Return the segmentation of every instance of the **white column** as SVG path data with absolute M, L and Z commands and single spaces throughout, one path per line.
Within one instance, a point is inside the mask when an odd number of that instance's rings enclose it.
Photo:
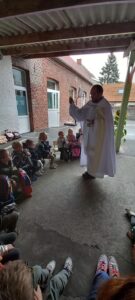
M 6 56 L 2 58 L 0 58 L 0 134 L 1 132 L 2 134 L 5 129 L 17 130 L 17 132 L 19 128 L 18 119 L 17 109 L 15 92 L 14 85 L 12 69 L 12 63 L 11 58 L 10 56 Z

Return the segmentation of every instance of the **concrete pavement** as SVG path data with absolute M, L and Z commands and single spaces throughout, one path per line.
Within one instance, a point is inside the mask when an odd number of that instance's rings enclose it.
M 131 243 L 125 234 L 129 228 L 129 224 L 124 214 L 124 210 L 128 207 L 135 210 L 135 157 L 129 153 L 124 152 L 117 155 L 117 175 L 113 178 L 98 179 L 91 181 L 84 181 L 81 176 L 84 169 L 79 167 L 79 161 L 65 162 L 58 161 L 58 168 L 55 170 L 48 170 L 46 174 L 33 183 L 33 197 L 19 204 L 20 215 L 19 222 L 19 227 L 20 233 L 17 241 L 17 245 L 21 250 L 21 254 L 22 258 L 32 264 L 40 264 L 44 266 L 52 259 L 56 259 L 56 273 L 61 269 L 65 259 L 69 254 L 73 259 L 74 266 L 72 277 L 67 287 L 64 292 L 64 299 L 84 299 L 88 292 L 94 274 L 97 261 L 100 254 L 105 253 L 108 255 L 113 255 L 117 258 L 120 268 L 121 274 L 126 275 L 131 273 L 135 273 L 135 267 L 132 261 Z M 53 129 L 50 134 L 53 140 L 58 129 Z M 128 149 L 128 140 L 125 145 Z M 133 154 L 134 143 L 132 148 L 130 144 Z

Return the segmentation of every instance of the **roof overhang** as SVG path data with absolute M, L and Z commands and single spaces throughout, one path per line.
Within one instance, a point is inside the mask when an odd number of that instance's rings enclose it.
M 11 1 L 7 0 L 0 0 L 0 50 L 3 55 L 11 55 L 17 57 L 31 58 L 46 57 L 51 57 L 77 54 L 84 53 L 99 53 L 106 52 L 125 51 L 135 38 L 135 1 L 125 1 L 119 0 L 107 1 L 99 0 L 101 1 L 59 0 L 25 0 L 21 1 L 15 0 Z

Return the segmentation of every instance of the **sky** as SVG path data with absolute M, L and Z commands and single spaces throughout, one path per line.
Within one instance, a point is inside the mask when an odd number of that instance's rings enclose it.
M 75 61 L 79 58 L 83 59 L 82 60 L 82 64 L 96 77 L 97 80 L 99 78 L 101 69 L 105 64 L 107 61 L 107 60 L 109 53 L 106 53 L 102 54 L 93 54 L 81 55 L 77 55 L 71 56 Z M 117 52 L 113 53 L 115 54 L 117 61 L 119 71 L 120 75 L 119 81 L 125 81 L 126 77 L 127 70 L 128 64 L 128 59 L 127 57 L 123 58 L 123 52 Z

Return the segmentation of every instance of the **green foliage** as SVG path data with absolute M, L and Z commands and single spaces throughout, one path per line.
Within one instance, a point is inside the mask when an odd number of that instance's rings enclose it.
M 117 110 L 114 117 L 114 134 L 116 138 L 117 133 L 119 120 L 120 116 L 120 110 Z M 127 130 L 126 129 L 126 120 L 125 118 L 124 126 L 122 134 L 122 138 L 121 141 L 124 142 L 126 141 Z
M 108 57 L 107 62 L 106 61 L 105 66 L 103 66 L 100 73 L 101 77 L 99 77 L 99 80 L 101 84 L 108 83 L 114 83 L 118 82 L 119 78 L 119 73 L 118 66 L 117 62 L 116 57 L 112 52 Z

